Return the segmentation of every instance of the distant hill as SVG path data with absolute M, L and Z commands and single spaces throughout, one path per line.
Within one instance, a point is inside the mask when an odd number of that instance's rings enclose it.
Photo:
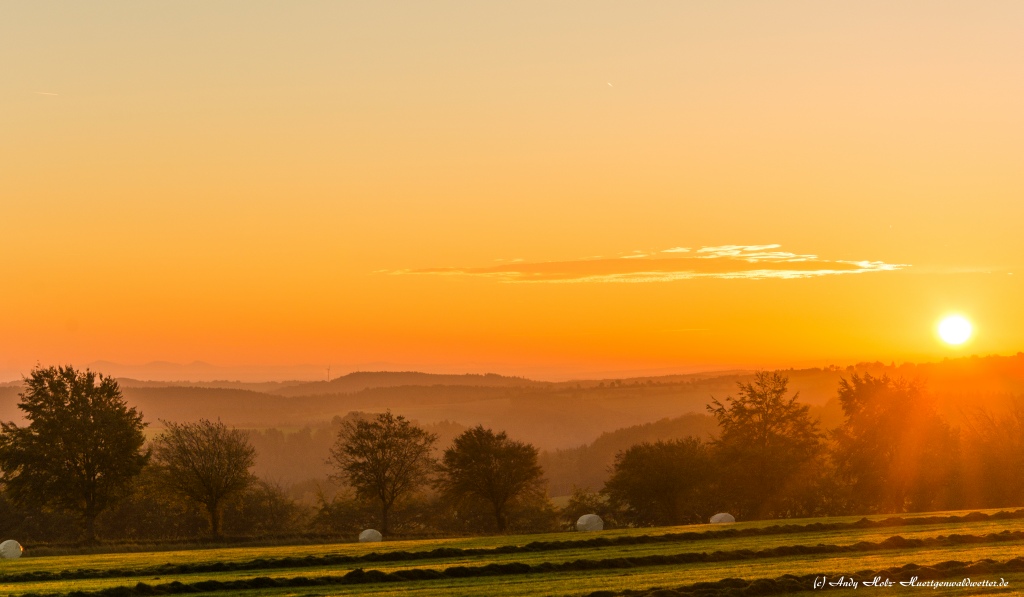
M 595 379 L 553 383 L 498 375 L 438 375 L 415 372 L 357 372 L 326 382 L 157 382 L 118 378 L 127 402 L 141 410 L 152 434 L 160 429 L 160 420 L 191 421 L 206 418 L 250 430 L 260 453 L 255 470 L 265 478 L 290 483 L 326 475 L 326 453 L 337 434 L 337 419 L 353 412 L 375 413 L 389 409 L 441 434 L 441 449 L 462 429 L 481 424 L 538 446 L 552 495 L 568 495 L 573 485 L 600 489 L 617 452 L 639 442 L 665 440 L 694 435 L 705 438 L 716 429 L 705 408 L 712 397 L 723 399 L 738 392 L 738 384 L 751 382 L 754 372 L 736 371 L 619 379 Z M 867 373 L 920 380 L 937 400 L 940 410 L 953 425 L 958 425 L 980 408 L 997 411 L 1012 397 L 1024 396 L 1024 352 L 1011 356 L 967 357 L 920 364 L 860 363 L 852 366 L 785 370 L 792 392 L 797 392 L 826 429 L 842 424 L 842 412 L 836 397 L 840 379 Z M 0 420 L 24 422 L 17 404 L 22 382 L 0 384 Z
M 168 381 L 169 385 L 200 381 L 223 380 L 247 380 L 251 382 L 289 380 L 309 380 L 322 379 L 326 369 L 318 365 L 293 365 L 269 366 L 265 365 L 231 366 L 221 366 L 199 361 L 188 363 L 180 363 L 157 361 L 134 365 L 105 361 L 96 361 L 84 365 L 90 369 L 120 378 L 159 380 Z
M 0 386 L 0 420 L 5 421 L 20 420 L 23 413 L 16 407 L 19 400 L 18 396 L 23 390 L 23 386 L 19 383 L 15 385 Z
M 341 428 L 342 416 L 330 422 L 316 426 L 309 426 L 285 432 L 278 429 L 252 430 L 249 434 L 250 440 L 257 451 L 257 461 L 253 472 L 263 479 L 286 486 L 307 481 L 322 481 L 335 471 L 328 461 L 331 449 Z M 430 423 L 415 421 L 427 431 L 439 436 L 435 448 L 435 456 L 440 457 L 445 449 L 449 447 L 456 436 L 465 431 L 468 427 L 445 421 Z M 314 496 L 309 494 L 304 501 L 312 504 Z
M 137 388 L 185 387 L 220 389 L 231 389 L 244 390 L 267 393 L 274 393 L 283 388 L 304 384 L 310 382 L 300 381 L 247 382 L 224 380 L 202 381 L 197 382 L 183 381 L 168 382 L 164 381 L 147 381 L 131 378 L 117 377 L 117 381 L 122 388 L 130 387 Z
M 574 487 L 600 490 L 609 476 L 609 470 L 613 465 L 617 453 L 639 443 L 674 440 L 693 436 L 705 441 L 717 435 L 718 428 L 715 419 L 708 414 L 692 413 L 678 417 L 662 419 L 656 422 L 622 428 L 602 434 L 590 444 L 570 449 L 546 451 L 541 454 L 540 462 L 548 482 L 549 496 L 559 496 L 570 495 Z
M 218 418 L 231 425 L 253 429 L 266 428 L 296 429 L 309 425 L 320 425 L 353 411 L 380 412 L 388 409 L 425 424 L 446 421 L 465 426 L 483 425 L 508 432 L 512 436 L 547 450 L 575 448 L 592 442 L 604 432 L 702 412 L 712 397 L 721 399 L 737 393 L 737 384 L 752 381 L 752 372 L 729 372 L 620 379 L 586 380 L 554 383 L 497 375 L 438 375 L 414 372 L 357 372 L 326 382 L 208 382 L 176 384 L 121 379 L 124 395 L 155 428 L 160 420 L 183 421 Z M 955 423 L 959 414 L 980 407 L 996 409 L 1010 396 L 1024 395 L 1024 353 L 1011 356 L 969 357 L 922 364 L 863 363 L 852 366 L 786 370 L 791 387 L 828 428 L 842 422 L 836 398 L 839 380 L 859 372 L 922 380 L 939 400 L 944 413 Z M 0 420 L 21 420 L 21 412 L 15 407 L 22 384 L 0 385 Z
M 309 382 L 292 384 L 270 391 L 285 396 L 295 396 L 352 393 L 372 388 L 411 386 L 449 386 L 498 387 L 549 387 L 551 383 L 531 380 L 519 377 L 512 377 L 495 374 L 464 374 L 460 375 L 442 374 L 432 374 L 417 372 L 383 372 L 354 372 L 327 382 Z
M 1018 395 L 1024 393 L 1024 352 L 1011 356 L 974 356 L 955 359 L 946 359 L 940 362 L 917 364 L 908 363 L 897 366 L 878 363 L 861 363 L 855 367 L 859 371 L 913 379 L 919 379 L 925 382 L 929 390 L 937 394 L 950 396 L 957 395 Z

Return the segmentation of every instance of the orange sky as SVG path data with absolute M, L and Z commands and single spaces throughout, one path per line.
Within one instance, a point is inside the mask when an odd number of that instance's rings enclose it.
M 846 364 L 863 360 L 920 360 L 1024 350 L 1024 176 L 1024 4 L 1014 2 L 549 3 L 95 2 L 5 2 L 0 5 L 0 275 L 0 379 L 14 379 L 37 363 L 206 362 L 254 377 L 316 376 L 331 363 L 336 374 L 362 366 L 515 373 L 554 378 L 597 372 Z M 952 350 L 935 339 L 938 318 L 955 310 L 973 320 L 977 334 L 966 346 Z

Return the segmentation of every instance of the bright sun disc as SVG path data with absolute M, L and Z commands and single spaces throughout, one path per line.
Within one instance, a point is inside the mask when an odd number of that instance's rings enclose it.
M 948 316 L 939 323 L 938 332 L 943 341 L 952 345 L 958 345 L 963 343 L 969 339 L 972 333 L 972 325 L 968 320 L 961 316 Z

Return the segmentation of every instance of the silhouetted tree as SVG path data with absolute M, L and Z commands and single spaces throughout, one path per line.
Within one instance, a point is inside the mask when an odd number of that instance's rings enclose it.
M 34 369 L 25 380 L 26 389 L 18 405 L 30 423 L 24 428 L 12 422 L 4 422 L 0 428 L 0 466 L 8 495 L 18 503 L 35 506 L 50 506 L 77 513 L 83 522 L 85 541 L 96 541 L 95 520 L 98 515 L 126 493 L 133 478 L 140 473 L 149 456 L 142 451 L 144 440 L 142 415 L 126 405 L 115 379 L 88 371 L 82 372 L 66 366 Z
M 236 497 L 230 500 L 224 510 L 223 519 L 224 528 L 233 534 L 262 537 L 295 533 L 301 531 L 306 521 L 307 512 L 288 496 L 282 487 L 265 481 L 259 480 Z
M 509 439 L 505 432 L 495 433 L 481 425 L 463 432 L 444 453 L 437 485 L 442 492 L 456 500 L 471 498 L 482 500 L 490 506 L 498 532 L 506 531 L 509 507 L 518 500 L 544 494 L 543 472 L 538 463 L 538 450 L 530 444 Z
M 968 507 L 982 507 L 987 508 L 1017 506 L 1024 495 L 1024 478 L 1006 472 L 1024 470 L 1024 396 L 1011 398 L 1007 410 L 994 412 L 978 409 L 965 418 L 964 456 L 966 470 L 970 477 L 965 484 L 970 490 Z
M 371 420 L 347 420 L 343 424 L 328 461 L 336 467 L 336 478 L 345 481 L 355 490 L 357 497 L 378 502 L 380 514 L 380 533 L 387 534 L 390 530 L 390 514 L 397 501 L 404 498 L 426 483 L 435 464 L 430 450 L 438 437 L 414 425 L 401 416 L 395 416 L 388 410 Z
M 959 498 L 958 477 L 958 436 L 939 415 L 921 384 L 904 380 L 853 374 L 850 380 L 841 379 L 838 394 L 845 417 L 845 424 L 835 432 L 836 448 L 834 457 L 842 480 L 849 486 L 853 508 L 863 511 L 880 512 L 920 511 L 938 507 L 955 507 Z
M 712 443 L 721 473 L 720 491 L 738 515 L 746 517 L 773 517 L 799 514 L 791 497 L 806 475 L 812 473 L 805 468 L 821 450 L 822 438 L 817 423 L 809 417 L 809 407 L 798 403 L 798 394 L 786 398 L 788 378 L 777 372 L 759 371 L 751 383 L 739 383 L 739 397 L 727 397 L 725 405 L 715 398 L 707 408 L 717 420 L 721 429 L 720 436 Z
M 156 466 L 147 466 L 133 482 L 131 492 L 124 498 L 102 513 L 97 520 L 97 527 L 106 539 L 123 541 L 170 541 L 191 539 L 205 532 L 209 521 L 204 506 L 167 489 Z
M 612 508 L 623 511 L 626 519 L 634 525 L 673 525 L 703 522 L 709 514 L 711 459 L 708 448 L 695 437 L 675 441 L 638 444 L 617 455 L 612 474 L 603 491 L 607 494 Z
M 653 422 L 606 431 L 589 444 L 573 448 L 541 451 L 539 462 L 548 480 L 548 492 L 553 495 L 564 495 L 571 492 L 575 486 L 598 491 L 608 479 L 617 454 L 639 443 L 695 437 L 705 438 L 717 434 L 718 426 L 714 418 L 704 413 L 689 413 L 679 417 L 663 419 Z
M 211 535 L 215 538 L 221 538 L 221 510 L 225 500 L 247 489 L 256 480 L 250 471 L 255 461 L 256 452 L 249 442 L 247 434 L 241 430 L 230 429 L 221 421 L 213 422 L 204 419 L 194 423 L 182 423 L 164 422 L 165 430 L 153 441 L 153 461 L 159 472 L 162 482 L 173 491 L 204 506 L 209 516 Z
M 329 497 L 321 491 L 316 496 L 317 504 L 315 513 L 310 522 L 309 528 L 314 532 L 322 534 L 338 534 L 345 535 L 351 538 L 356 536 L 363 530 L 376 526 L 379 521 L 379 507 L 373 502 L 358 498 L 348 491 Z

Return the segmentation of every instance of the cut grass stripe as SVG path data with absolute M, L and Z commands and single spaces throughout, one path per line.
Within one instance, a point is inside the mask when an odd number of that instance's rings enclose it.
M 772 579 L 748 579 L 730 578 L 712 582 L 702 582 L 675 588 L 652 588 L 640 590 L 600 591 L 590 593 L 585 597 L 663 597 L 686 596 L 698 594 L 702 597 L 715 597 L 721 595 L 763 595 L 796 593 L 815 590 L 815 583 L 822 575 L 809 574 L 805 575 L 785 575 Z M 854 580 L 861 584 L 876 579 L 889 580 L 895 583 L 908 582 L 916 578 L 918 582 L 971 579 L 997 581 L 990 575 L 1012 573 L 1024 571 L 1024 558 L 1015 558 L 1004 562 L 985 560 L 974 562 L 948 561 L 926 566 L 911 564 L 879 570 L 860 571 L 853 574 L 844 574 L 845 578 Z
M 370 563 L 401 562 L 558 551 L 565 550 L 656 544 L 684 543 L 719 539 L 889 528 L 1019 519 L 1024 518 L 1024 509 L 991 513 L 974 512 L 960 516 L 893 517 L 879 520 L 862 519 L 850 522 L 791 524 L 763 527 L 714 529 L 708 531 L 610 537 L 596 537 L 578 540 L 533 542 L 522 545 L 507 545 L 491 548 L 438 548 L 434 550 L 377 552 L 359 555 L 334 554 L 319 556 L 260 558 L 239 562 L 203 562 L 172 564 L 130 569 L 122 568 L 46 571 L 0 574 L 0 582 L 4 583 L 171 575 L 294 568 L 310 568 Z M 772 550 L 762 550 L 758 553 L 765 553 Z M 847 548 L 851 546 L 830 546 Z
M 316 577 L 263 577 L 222 581 L 218 580 L 206 580 L 190 583 L 177 581 L 153 585 L 138 582 L 134 587 L 126 586 L 110 587 L 93 591 L 76 591 L 66 594 L 70 597 L 132 597 L 136 595 L 148 595 L 249 590 L 254 589 L 386 583 L 533 574 L 542 574 L 691 564 L 815 555 L 829 555 L 859 553 L 883 550 L 899 550 L 967 545 L 994 542 L 1024 541 L 1024 531 L 1011 532 L 1007 531 L 982 536 L 956 535 L 911 539 L 895 536 L 878 543 L 861 542 L 849 545 L 782 546 L 758 551 L 748 550 L 722 551 L 710 553 L 696 552 L 654 555 L 630 558 L 586 559 L 555 563 L 547 562 L 533 565 L 519 562 L 491 563 L 481 566 L 454 566 L 442 570 L 415 568 L 390 571 L 355 569 L 343 575 L 328 575 Z M 791 578 L 782 584 L 789 586 Z

